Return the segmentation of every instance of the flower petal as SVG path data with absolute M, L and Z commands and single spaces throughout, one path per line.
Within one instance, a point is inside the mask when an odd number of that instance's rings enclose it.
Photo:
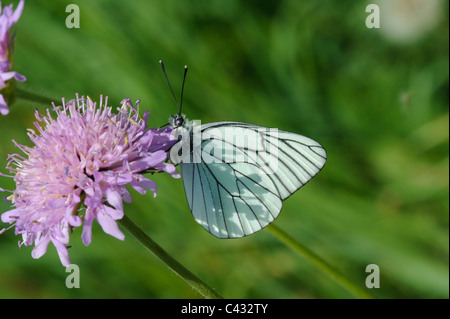
M 123 210 L 123 204 L 122 197 L 119 192 L 111 188 L 108 188 L 105 193 L 106 197 L 108 203 L 114 207 L 119 210 Z
M 52 239 L 52 242 L 57 250 L 59 257 L 61 261 L 62 265 L 66 267 L 72 264 L 68 254 L 67 247 L 62 243 L 56 239 Z
M 147 193 L 145 189 L 152 190 L 154 194 L 154 197 L 156 197 L 157 191 L 157 184 L 153 181 L 144 177 L 145 176 L 139 175 L 130 184 L 135 190 L 142 194 L 143 194 Z
M 141 159 L 137 160 L 132 163 L 130 163 L 130 167 L 133 172 L 138 172 L 143 171 L 147 169 L 153 168 L 157 165 L 159 164 L 167 158 L 167 154 L 166 152 L 161 150 L 162 151 L 157 151 L 154 153 L 146 153 Z
M 7 104 L 6 103 L 2 94 L 0 94 L 0 114 L 5 115 L 9 114 L 9 109 Z M 1 81 L 0 83 L 1 85 Z
M 16 208 L 2 214 L 1 217 L 1 221 L 4 223 L 11 223 L 17 221 L 20 217 L 22 213 L 23 215 L 23 210 L 18 208 Z
M 105 233 L 106 233 L 121 240 L 125 240 L 125 237 L 112 217 L 111 217 L 101 209 L 100 209 L 98 213 L 97 214 L 97 220 Z
M 94 214 L 90 211 L 93 209 L 88 208 L 86 211 L 84 223 L 83 227 L 82 236 L 81 234 L 83 245 L 87 246 L 91 243 L 92 239 L 92 225 L 94 218 Z
M 16 9 L 9 19 L 9 21 L 10 25 L 15 24 L 19 19 L 22 13 L 24 7 L 25 1 L 23 0 L 21 0 L 18 5 Z
M 40 238 L 41 239 L 35 241 L 35 246 L 32 251 L 32 256 L 34 259 L 38 259 L 43 256 L 46 252 L 48 247 L 48 245 L 50 242 L 51 241 L 50 236 L 44 236 Z
M 114 208 L 104 205 L 103 210 L 104 208 L 104 212 L 108 215 L 114 220 L 118 220 L 123 218 L 124 214 L 123 210 L 114 209 Z

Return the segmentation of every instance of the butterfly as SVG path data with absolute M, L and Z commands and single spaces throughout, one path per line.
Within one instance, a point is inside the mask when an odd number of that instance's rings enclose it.
M 241 122 L 216 122 L 202 125 L 196 121 L 190 121 L 181 112 L 183 91 L 187 70 L 185 66 L 179 111 L 168 119 L 173 129 L 172 133 L 178 138 L 178 142 L 173 145 L 170 151 L 170 158 L 172 162 L 179 165 L 186 197 L 191 212 L 196 222 L 213 235 L 219 238 L 238 238 L 250 235 L 264 228 L 277 218 L 282 208 L 282 203 L 311 179 L 323 168 L 327 158 L 326 150 L 317 142 L 310 138 L 294 133 Z M 160 61 L 170 89 L 176 101 L 162 62 Z

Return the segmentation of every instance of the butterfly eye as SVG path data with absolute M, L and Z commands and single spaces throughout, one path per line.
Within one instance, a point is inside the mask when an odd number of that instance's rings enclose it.
M 179 118 L 176 118 L 174 123 L 175 125 L 175 127 L 181 127 L 183 125 L 184 121 L 182 117 L 177 117 Z

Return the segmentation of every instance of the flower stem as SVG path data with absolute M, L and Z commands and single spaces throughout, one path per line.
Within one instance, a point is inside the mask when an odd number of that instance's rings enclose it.
M 140 242 L 144 246 L 164 263 L 174 272 L 190 285 L 195 290 L 208 299 L 223 299 L 223 297 L 217 293 L 214 289 L 210 287 L 181 264 L 171 256 L 160 246 L 155 242 L 146 234 L 132 221 L 125 215 L 122 219 L 117 222 Z
M 16 98 L 18 98 L 33 102 L 40 103 L 48 105 L 55 101 L 55 99 L 51 99 L 47 97 L 21 89 L 16 87 L 15 90 Z
M 276 226 L 273 223 L 266 227 L 273 235 L 290 247 L 298 253 L 307 259 L 322 271 L 330 277 L 357 297 L 363 299 L 373 299 L 374 297 L 353 283 L 344 276 L 311 250 L 301 244 L 292 237 Z

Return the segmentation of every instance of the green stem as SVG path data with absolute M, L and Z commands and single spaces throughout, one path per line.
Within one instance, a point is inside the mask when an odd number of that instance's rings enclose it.
M 47 97 L 42 96 L 38 94 L 27 91 L 16 87 L 15 90 L 16 98 L 18 98 L 33 102 L 40 103 L 48 105 L 55 101 L 55 99 L 51 99 Z
M 316 266 L 322 271 L 357 297 L 363 299 L 370 299 L 374 298 L 374 297 L 350 281 L 344 276 L 335 269 L 329 264 L 309 249 L 301 244 L 292 237 L 279 228 L 273 224 L 266 227 L 273 235 L 307 259 Z
M 223 297 L 187 269 L 171 256 L 160 246 L 155 242 L 146 234 L 132 221 L 125 215 L 122 219 L 117 222 L 140 242 L 144 246 L 164 263 L 174 272 L 190 285 L 195 290 L 208 299 L 223 299 Z

